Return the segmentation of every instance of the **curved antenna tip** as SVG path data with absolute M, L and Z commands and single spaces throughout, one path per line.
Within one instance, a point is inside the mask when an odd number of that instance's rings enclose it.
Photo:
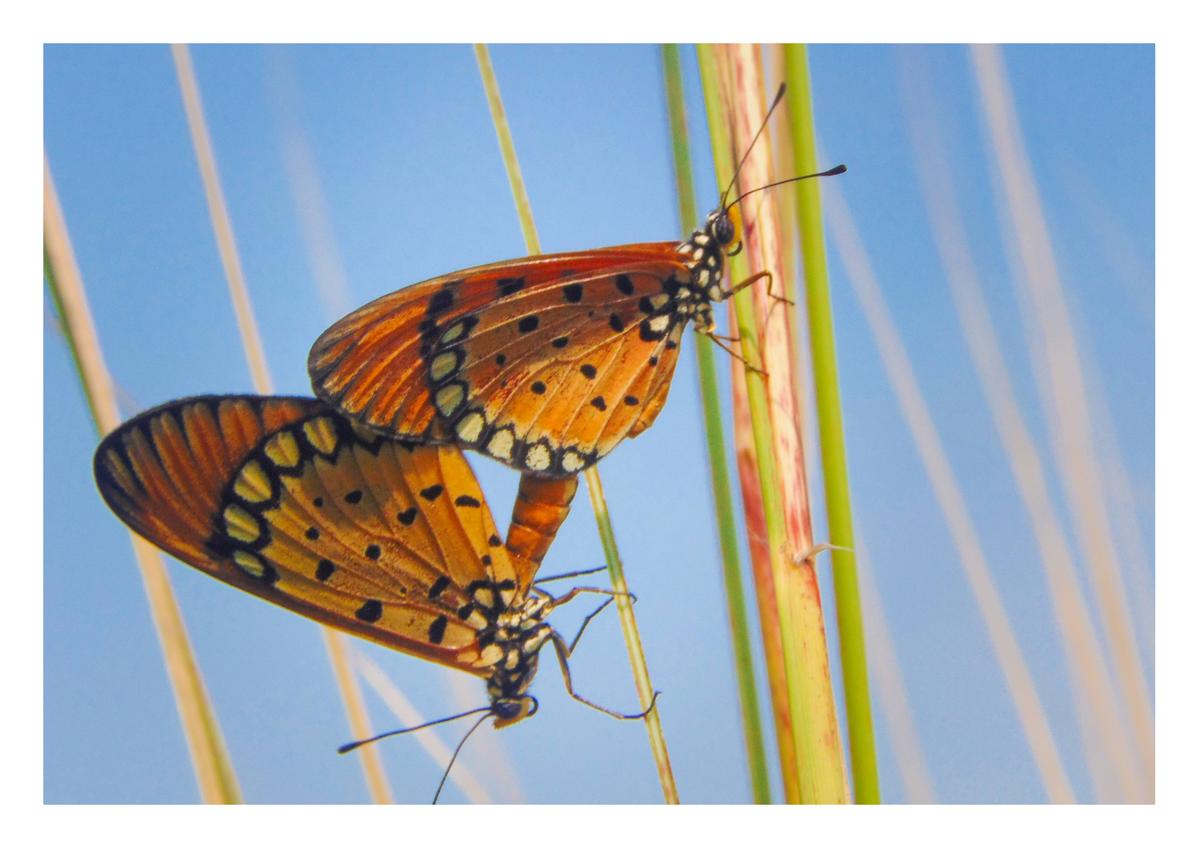
M 844 164 L 840 164 L 825 172 L 824 175 L 832 176 L 844 173 L 847 171 L 847 166 Z

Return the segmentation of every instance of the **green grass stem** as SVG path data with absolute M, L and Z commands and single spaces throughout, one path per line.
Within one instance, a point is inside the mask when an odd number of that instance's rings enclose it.
M 834 329 L 820 201 L 820 180 L 804 180 L 794 185 L 803 259 L 812 366 L 830 543 L 835 546 L 832 552 L 832 566 L 851 763 L 856 803 L 878 804 L 880 800 L 865 644 L 855 556 L 851 502 L 838 377 Z M 785 52 L 794 160 L 797 175 L 819 171 L 806 46 L 792 44 L 785 46 Z
M 748 769 L 755 803 L 766 804 L 772 802 L 750 638 L 730 480 L 725 451 L 725 438 L 716 372 L 713 340 L 696 333 L 696 354 L 715 513 L 723 567 L 723 575 L 741 710 Z M 695 221 L 699 212 L 696 205 L 681 77 L 678 45 L 664 44 L 662 48 L 664 74 L 673 151 L 681 230 L 686 235 L 691 221 Z

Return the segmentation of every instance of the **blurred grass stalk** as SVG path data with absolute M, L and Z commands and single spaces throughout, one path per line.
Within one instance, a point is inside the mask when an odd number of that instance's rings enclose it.
M 1049 482 L 1013 388 L 967 240 L 948 163 L 950 159 L 939 120 L 927 66 L 912 54 L 902 61 L 902 90 L 916 157 L 917 173 L 930 216 L 931 228 L 969 352 L 1034 533 L 1064 645 L 1076 719 L 1085 740 L 1084 753 L 1099 802 L 1149 801 L 1147 777 L 1140 772 L 1128 723 L 1121 720 L 1119 696 L 1108 669 L 1103 649 L 1077 575 L 1066 531 L 1059 522 L 1050 493 Z
M 593 465 L 584 472 L 601 542 L 605 553 L 621 625 L 641 706 L 648 711 L 644 719 L 664 798 L 667 803 L 678 804 L 679 798 L 657 707 L 654 703 L 654 692 L 606 502 L 600 476 Z M 522 177 L 494 71 L 486 45 L 476 44 L 475 53 L 495 130 L 516 206 L 527 249 L 532 256 L 541 252 L 531 207 Z
M 817 580 L 810 554 L 814 548 L 798 424 L 801 408 L 793 389 L 793 348 L 789 309 L 772 309 L 777 302 L 765 282 L 742 291 L 732 299 L 744 368 L 745 402 L 749 410 L 764 528 L 750 526 L 757 513 L 748 516 L 748 533 L 764 529 L 778 616 L 788 711 L 795 750 L 795 777 L 784 782 L 789 802 L 845 803 L 848 795 Z M 760 57 L 756 44 L 698 48 L 718 180 L 723 187 L 731 182 L 734 171 L 732 149 L 748 154 L 737 180 L 741 190 L 768 184 L 770 153 L 766 135 L 751 149 L 751 140 L 766 118 Z M 745 251 L 731 261 L 731 282 L 770 269 L 773 275 L 780 276 L 779 237 L 771 193 L 767 192 L 741 206 Z
M 740 704 L 748 771 L 755 803 L 768 804 L 771 798 L 744 592 L 731 490 L 725 452 L 725 440 L 717 380 L 713 341 L 702 334 L 695 334 L 695 345 L 715 514 L 722 559 L 727 609 Z M 699 215 L 692 182 L 691 161 L 681 77 L 679 47 L 673 44 L 663 44 L 662 54 L 667 103 L 673 148 L 681 233 L 686 237 Z
M 272 395 L 273 387 L 237 250 L 231 222 L 225 202 L 192 62 L 187 45 L 175 44 L 171 48 L 191 136 L 209 210 L 211 220 L 254 388 L 261 395 Z M 362 695 L 349 663 L 345 635 L 326 627 L 319 626 L 353 737 L 361 740 L 374 735 Z M 357 752 L 371 796 L 375 803 L 392 803 L 392 796 L 378 750 L 371 746 L 363 746 Z
M 820 199 L 820 180 L 805 180 L 792 186 L 796 200 L 806 292 L 810 343 L 820 442 L 831 555 L 844 694 L 856 801 L 860 803 L 879 803 L 880 798 L 870 697 L 867 659 L 854 548 L 855 543 L 838 374 L 831 298 L 829 288 Z M 790 89 L 789 111 L 795 174 L 807 174 L 819 171 L 806 47 L 799 44 L 785 45 L 785 71 Z
M 1065 771 L 1054 735 L 997 587 L 959 485 L 917 381 L 912 364 L 890 314 L 855 225 L 838 186 L 830 185 L 826 192 L 826 206 L 832 236 L 879 351 L 880 358 L 892 386 L 947 524 L 962 566 L 1016 708 L 1017 715 L 1049 799 L 1055 803 L 1074 803 L 1075 795 Z
M 1075 532 L 1084 550 L 1092 590 L 1097 598 L 1107 644 L 1113 656 L 1116 674 L 1134 732 L 1144 779 L 1153 797 L 1154 773 L 1154 726 L 1153 709 L 1116 554 L 1117 550 L 1103 497 L 1103 476 L 1099 467 L 1080 355 L 1037 187 L 1025 147 L 999 47 L 992 45 L 975 45 L 969 50 L 1000 176 L 999 182 L 1015 239 L 1016 264 L 1031 305 L 1035 327 L 1028 327 L 1033 361 L 1042 363 L 1039 391 L 1046 419 L 1052 424 L 1054 458 L 1062 478 Z
M 242 803 L 240 789 L 214 712 L 211 706 L 161 554 L 151 545 L 130 531 L 131 540 L 178 711 L 203 802 L 208 803 Z M 104 436 L 121 422 L 113 382 L 106 368 L 48 163 L 44 159 L 44 271 L 96 428 Z
M 870 665 L 873 686 L 888 735 L 908 804 L 932 804 L 937 802 L 933 779 L 920 742 L 920 737 L 907 694 L 902 672 L 902 665 L 887 624 L 886 610 L 873 573 L 865 544 L 860 537 L 855 551 L 859 574 L 865 628 L 871 644 L 874 660 Z
M 404 726 L 409 727 L 425 724 L 426 719 L 409 700 L 383 669 L 362 650 L 355 645 L 351 650 L 351 663 L 365 682 L 379 697 Z M 448 781 L 457 786 L 472 804 L 490 804 L 494 801 L 468 764 L 459 759 L 448 773 Z M 432 728 L 412 735 L 416 742 L 423 748 L 434 763 L 444 765 L 451 760 L 452 752 L 439 734 L 427 732 Z M 474 682 L 475 678 L 470 678 L 468 682 Z

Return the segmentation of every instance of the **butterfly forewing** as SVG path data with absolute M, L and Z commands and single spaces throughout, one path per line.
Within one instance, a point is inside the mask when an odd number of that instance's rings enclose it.
M 403 289 L 365 306 L 333 326 L 314 345 L 308 365 L 318 394 L 364 424 L 393 436 L 459 441 L 523 471 L 555 476 L 578 472 L 611 450 L 624 436 L 637 434 L 654 419 L 674 368 L 683 321 L 670 308 L 670 295 L 689 274 L 670 242 L 538 257 L 468 270 Z
M 482 657 L 477 635 L 489 622 L 476 602 L 480 586 L 501 587 L 489 607 L 493 609 L 525 594 L 537 565 L 513 559 L 503 546 L 476 480 L 460 450 L 452 446 L 419 446 L 384 438 L 359 427 L 313 399 L 233 397 L 182 400 L 142 414 L 109 435 L 97 451 L 94 469 L 101 494 L 118 515 L 143 536 L 188 563 L 228 583 L 321 622 L 350 631 L 387 645 L 486 677 L 491 669 Z

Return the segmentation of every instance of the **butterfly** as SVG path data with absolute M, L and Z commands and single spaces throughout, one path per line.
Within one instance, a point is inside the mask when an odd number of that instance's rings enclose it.
M 320 336 L 309 353 L 308 366 L 315 394 L 374 432 L 429 442 L 453 441 L 480 451 L 524 473 L 545 477 L 573 475 L 596 463 L 625 438 L 637 436 L 653 423 L 667 398 L 683 331 L 688 324 L 715 339 L 712 308 L 764 274 L 726 287 L 727 258 L 740 248 L 739 197 L 726 204 L 730 184 L 717 208 L 687 240 L 637 244 L 509 260 L 442 275 L 384 296 L 343 317 Z M 843 165 L 818 175 L 842 173 Z
M 102 497 L 119 518 L 143 537 L 182 561 L 230 585 L 319 622 L 398 650 L 486 679 L 490 706 L 480 709 L 501 729 L 534 714 L 538 701 L 529 692 L 542 646 L 553 644 L 570 694 L 582 702 L 619 718 L 634 718 L 598 706 L 574 692 L 566 662 L 579 637 L 569 644 L 545 619 L 550 612 L 585 591 L 614 596 L 607 590 L 577 587 L 557 598 L 534 585 L 536 570 L 570 505 L 575 481 L 530 481 L 521 487 L 509 546 L 501 540 L 478 483 L 458 446 L 424 445 L 385 438 L 358 425 L 314 398 L 211 395 L 174 401 L 138 415 L 109 434 L 96 450 L 93 472 Z

